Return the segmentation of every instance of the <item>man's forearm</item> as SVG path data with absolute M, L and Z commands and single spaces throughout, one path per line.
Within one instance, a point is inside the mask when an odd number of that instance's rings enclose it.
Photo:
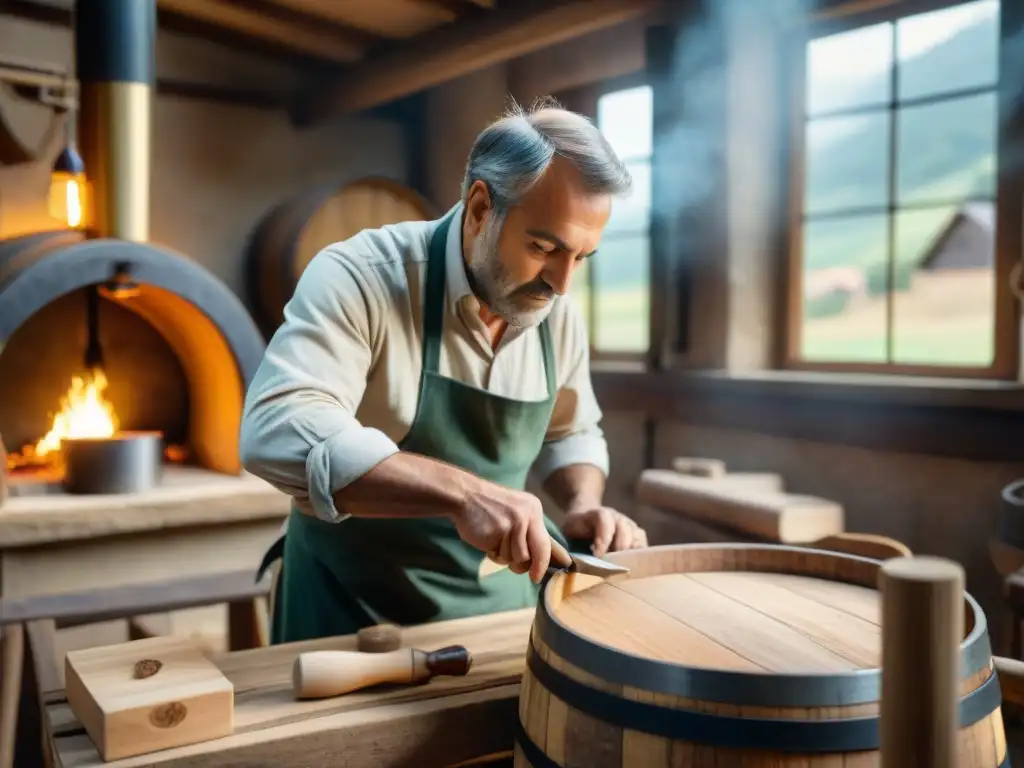
M 466 506 L 467 499 L 482 491 L 485 482 L 472 474 L 452 465 L 413 453 L 400 452 L 385 459 L 359 478 L 333 494 L 334 504 L 340 512 L 358 517 L 383 517 L 402 518 L 425 517 L 453 517 Z
M 566 466 L 552 472 L 544 482 L 545 491 L 549 494 L 562 511 L 568 514 L 575 511 L 589 509 L 601 506 L 604 493 L 606 480 L 604 472 L 595 465 L 580 463 Z

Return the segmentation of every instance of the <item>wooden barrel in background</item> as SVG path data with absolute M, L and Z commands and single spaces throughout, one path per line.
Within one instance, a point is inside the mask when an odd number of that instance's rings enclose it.
M 433 206 L 417 192 L 393 180 L 373 177 L 360 179 L 346 184 L 325 185 L 302 193 L 279 204 L 266 215 L 254 231 L 247 250 L 250 303 L 257 323 L 268 339 L 283 321 L 283 310 L 294 291 L 299 278 L 311 259 L 325 246 L 349 238 L 363 230 L 401 222 L 437 218 Z
M 1024 567 L 1024 480 L 1016 480 L 1005 487 L 1001 494 L 1001 505 L 995 533 L 990 542 L 990 552 L 994 566 L 1001 576 L 1007 577 Z
M 532 633 L 521 691 L 515 760 L 517 768 L 693 767 L 755 767 L 878 766 L 881 673 L 881 601 L 877 586 L 880 561 L 818 550 L 772 545 L 702 544 L 668 546 L 616 553 L 608 558 L 631 568 L 630 574 L 607 579 L 557 572 L 543 589 Z M 961 768 L 994 768 L 1008 764 L 999 684 L 991 666 L 992 658 L 985 616 L 974 599 L 965 593 L 965 628 L 962 642 L 958 748 Z

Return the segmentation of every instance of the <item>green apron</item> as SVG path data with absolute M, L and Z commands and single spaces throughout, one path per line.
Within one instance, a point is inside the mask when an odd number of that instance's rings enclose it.
M 412 519 L 350 517 L 338 523 L 329 523 L 292 509 L 283 546 L 283 561 L 275 599 L 271 643 L 278 643 L 354 633 L 363 627 L 387 621 L 406 626 L 534 606 L 540 589 L 528 577 L 504 570 L 481 579 L 478 572 L 484 554 L 461 540 L 453 523 L 443 517 Z M 541 402 L 526 402 L 499 396 L 438 374 L 445 306 L 446 242 L 454 212 L 441 221 L 431 237 L 427 259 L 421 372 L 417 413 L 399 448 L 458 466 L 482 478 L 509 488 L 521 489 L 542 446 L 554 405 L 557 387 L 551 335 L 546 319 L 538 328 L 543 354 L 548 396 Z M 563 545 L 569 546 L 556 526 L 545 517 L 547 530 Z

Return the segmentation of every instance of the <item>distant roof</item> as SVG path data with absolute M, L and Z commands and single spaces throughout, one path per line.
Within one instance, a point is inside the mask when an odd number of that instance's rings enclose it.
M 989 201 L 981 201 L 966 203 L 960 211 L 964 216 L 972 219 L 988 230 L 994 230 L 995 218 L 995 207 L 993 203 Z
M 992 262 L 992 247 L 994 240 L 995 218 L 995 208 L 993 203 L 988 201 L 968 202 L 952 214 L 928 246 L 922 250 L 918 263 L 919 268 L 926 270 L 990 266 Z M 972 224 L 979 240 L 962 241 L 954 245 L 953 236 L 965 223 Z

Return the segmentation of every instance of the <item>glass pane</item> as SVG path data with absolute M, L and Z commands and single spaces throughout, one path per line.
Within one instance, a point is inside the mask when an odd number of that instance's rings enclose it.
M 865 207 L 883 207 L 887 205 L 888 189 L 889 112 L 882 111 L 863 115 L 816 119 L 808 122 L 806 131 L 805 212 L 809 214 Z
M 886 362 L 887 292 L 887 216 L 883 214 L 807 222 L 804 227 L 803 313 L 800 355 L 805 360 L 839 362 Z
M 901 203 L 942 202 L 975 196 L 994 195 L 996 170 L 997 110 L 995 92 L 923 106 L 902 108 L 898 114 L 898 151 L 897 156 L 898 198 Z
M 621 159 L 643 158 L 651 155 L 653 140 L 653 99 L 651 86 L 640 86 L 610 93 L 599 98 L 597 108 L 597 125 Z
M 593 299 L 595 310 L 595 325 L 592 343 L 595 349 L 604 352 L 645 352 L 649 349 L 650 304 L 649 239 L 645 236 L 604 237 L 597 254 L 590 259 L 593 282 Z
M 893 60 L 893 26 L 889 22 L 816 39 L 808 43 L 806 66 L 806 102 L 808 114 L 889 103 L 891 96 L 891 72 Z
M 897 261 L 893 320 L 894 362 L 905 364 L 985 367 L 993 362 L 995 337 L 994 204 L 986 202 L 968 204 L 960 208 L 951 207 L 901 212 L 897 217 Z
M 633 179 L 633 189 L 629 196 L 614 199 L 612 203 L 612 213 L 606 228 L 606 233 L 614 233 L 618 232 L 645 235 L 649 225 L 652 193 L 651 170 L 651 161 L 641 161 L 627 164 Z
M 578 307 L 592 337 L 593 329 L 589 327 L 591 287 L 589 282 L 590 278 L 589 274 L 591 259 L 587 259 L 579 263 L 573 273 L 570 283 L 569 295 Z
M 981 0 L 933 12 L 907 17 L 897 23 L 898 94 L 900 99 L 918 98 L 957 90 L 995 85 L 998 76 L 1000 0 Z

